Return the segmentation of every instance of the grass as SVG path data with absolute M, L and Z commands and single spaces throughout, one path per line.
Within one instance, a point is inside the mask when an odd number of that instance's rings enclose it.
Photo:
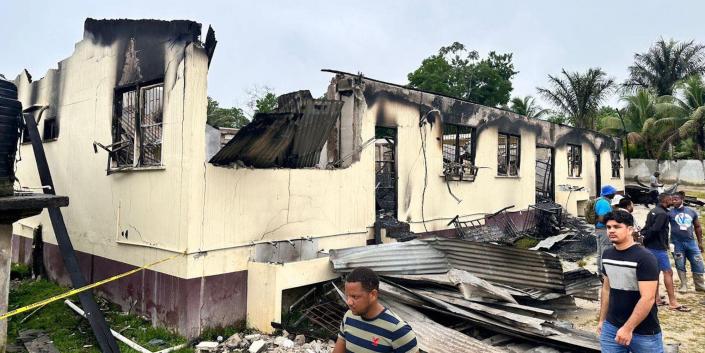
M 100 353 L 99 348 L 88 322 L 72 310 L 61 301 L 57 301 L 40 308 L 35 312 L 30 311 L 10 318 L 8 324 L 8 342 L 15 342 L 20 331 L 28 329 L 38 329 L 47 332 L 51 337 L 57 349 L 62 352 Z M 98 299 L 102 310 L 105 314 L 109 326 L 149 350 L 156 351 L 184 343 L 186 339 L 171 331 L 164 328 L 155 328 L 147 321 L 135 315 L 128 315 L 122 312 L 115 306 Z M 33 280 L 26 278 L 12 282 L 9 297 L 9 311 L 67 291 L 69 289 L 45 280 Z M 122 343 L 118 342 L 121 352 L 137 352 Z M 159 346 L 147 344 L 152 339 L 162 339 L 165 343 Z M 190 348 L 175 351 L 180 353 L 193 352 Z M 78 299 L 75 295 L 69 299 L 78 304 Z
M 514 245 L 517 248 L 523 249 L 527 249 L 531 248 L 535 246 L 539 243 L 539 240 L 529 237 L 522 237 L 515 242 Z

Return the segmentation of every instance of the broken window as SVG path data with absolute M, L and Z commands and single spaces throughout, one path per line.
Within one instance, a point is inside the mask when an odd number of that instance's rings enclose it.
M 618 150 L 614 150 L 612 151 L 611 152 L 611 163 L 612 177 L 615 178 L 619 178 L 620 176 L 620 169 L 622 169 L 620 152 Z
M 59 132 L 59 128 L 58 121 L 56 117 L 52 117 L 44 120 L 43 130 L 43 134 L 42 136 L 44 141 L 53 140 L 58 138 Z
M 580 145 L 576 145 L 568 144 L 568 168 L 569 166 L 568 175 L 570 177 L 580 177 L 582 172 L 582 148 Z
M 443 128 L 442 146 L 443 168 L 445 177 L 452 180 L 458 180 L 473 181 L 477 173 L 477 169 L 474 165 L 475 151 L 474 139 L 475 129 L 468 126 L 444 123 Z
M 518 176 L 520 156 L 520 136 L 514 135 L 499 133 L 498 137 L 498 165 L 497 174 L 500 176 Z
M 116 90 L 115 101 L 116 110 L 113 123 L 113 146 L 110 156 L 110 167 L 116 169 L 130 167 L 157 166 L 161 165 L 161 157 L 163 114 L 163 83 L 142 86 L 138 85 L 123 88 Z

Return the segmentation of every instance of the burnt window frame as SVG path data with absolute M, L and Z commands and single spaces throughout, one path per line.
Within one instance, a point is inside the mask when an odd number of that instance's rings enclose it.
M 623 167 L 621 164 L 621 154 L 619 150 L 611 150 L 610 152 L 611 170 L 612 178 L 621 178 L 621 168 Z
M 520 135 L 502 132 L 498 132 L 497 149 L 497 176 L 504 177 L 520 177 L 521 152 L 521 137 Z M 510 162 L 512 154 L 511 151 L 511 138 L 517 138 L 516 151 L 516 163 L 515 174 L 510 174 Z M 506 141 L 504 145 L 506 153 L 504 157 L 504 160 L 506 172 L 504 174 L 500 172 L 500 168 L 501 148 L 500 140 L 502 136 L 506 136 Z
M 60 131 L 59 120 L 57 116 L 53 116 L 48 118 L 44 119 L 42 131 L 42 141 L 46 142 L 51 141 L 56 141 L 59 137 Z M 55 131 L 53 135 L 49 134 L 47 130 L 49 122 L 53 123 L 55 128 L 51 131 Z
M 467 125 L 447 123 L 443 123 L 440 140 L 441 144 L 441 158 L 443 170 L 443 175 L 447 180 L 468 181 L 473 182 L 477 174 L 477 169 L 475 166 L 475 162 L 477 146 L 477 131 L 475 127 Z M 463 153 L 463 149 L 468 145 L 461 145 L 461 139 L 469 138 L 470 149 L 469 153 Z M 446 144 L 446 135 L 454 135 L 453 143 Z M 449 149 L 446 149 L 446 145 L 453 146 Z M 452 151 L 452 157 L 449 155 Z
M 108 173 L 112 172 L 126 170 L 133 170 L 159 168 L 163 167 L 164 107 L 164 78 L 159 78 L 153 80 L 129 84 L 115 87 L 113 98 L 113 115 L 111 125 L 112 144 L 113 148 L 109 153 L 108 164 Z M 157 124 L 161 126 L 160 139 L 159 164 L 148 164 L 144 163 L 144 134 L 142 124 L 142 120 L 145 108 L 143 103 L 145 90 L 158 87 L 161 87 L 161 97 L 159 98 L 161 114 L 161 121 Z M 117 160 L 116 156 L 124 150 L 117 138 L 122 132 L 122 126 L 120 123 L 123 111 L 123 94 L 129 92 L 135 92 L 136 107 L 134 117 L 132 117 L 134 129 L 132 144 L 131 164 L 125 164 L 121 165 Z
M 582 145 L 572 144 L 567 144 L 567 151 L 568 173 L 568 177 L 577 178 L 582 178 Z M 577 163 L 578 169 L 578 175 L 574 175 L 573 168 Z M 576 150 L 577 152 L 577 161 L 575 160 Z

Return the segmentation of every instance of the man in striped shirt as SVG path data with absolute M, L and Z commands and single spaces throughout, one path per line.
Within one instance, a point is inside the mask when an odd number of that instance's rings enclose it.
M 347 276 L 345 285 L 346 303 L 349 309 L 344 316 L 333 353 L 361 353 L 380 352 L 415 353 L 419 351 L 415 335 L 410 326 L 393 313 L 378 302 L 379 288 L 379 280 L 376 274 L 369 268 L 360 267 L 355 269 Z

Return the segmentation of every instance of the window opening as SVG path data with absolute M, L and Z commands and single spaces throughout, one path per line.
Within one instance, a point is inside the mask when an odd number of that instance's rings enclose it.
M 514 135 L 499 133 L 498 138 L 498 175 L 503 176 L 518 176 L 518 172 L 520 165 L 520 136 Z
M 474 165 L 475 153 L 475 130 L 473 127 L 451 124 L 443 124 L 442 152 L 444 176 L 450 180 L 455 180 L 474 181 L 477 174 L 477 169 Z
M 568 168 L 569 166 L 568 175 L 571 177 L 580 177 L 582 172 L 582 147 L 579 145 L 574 145 L 568 144 Z

